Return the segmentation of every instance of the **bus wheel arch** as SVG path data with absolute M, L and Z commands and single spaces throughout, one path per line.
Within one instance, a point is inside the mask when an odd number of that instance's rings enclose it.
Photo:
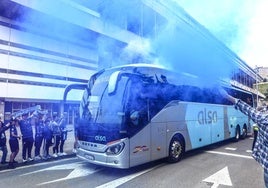
M 173 136 L 171 140 L 169 145 L 168 156 L 168 162 L 175 163 L 181 160 L 182 157 L 185 151 L 185 142 L 183 136 L 179 134 L 177 134 Z

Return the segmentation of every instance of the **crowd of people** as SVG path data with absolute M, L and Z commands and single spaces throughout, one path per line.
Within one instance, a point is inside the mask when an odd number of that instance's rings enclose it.
M 46 114 L 41 112 L 36 111 L 30 115 L 28 113 L 24 113 L 19 117 L 12 117 L 8 123 L 4 124 L 0 117 L 0 150 L 2 153 L 1 164 L 8 164 L 8 168 L 15 168 L 15 163 L 19 163 L 15 160 L 20 148 L 19 146 L 20 140 L 22 145 L 22 162 L 25 163 L 29 161 L 45 159 L 44 160 L 54 157 L 63 156 L 67 154 L 64 151 L 64 144 L 67 137 L 67 133 L 66 124 L 64 116 L 58 117 L 60 116 L 55 115 L 51 118 L 46 116 Z M 9 161 L 7 161 L 8 149 L 7 145 L 9 143 L 10 153 Z M 10 131 L 8 143 L 7 140 L 6 131 L 8 130 Z M 52 153 L 49 151 L 52 150 Z M 34 154 L 34 157 L 31 155 Z

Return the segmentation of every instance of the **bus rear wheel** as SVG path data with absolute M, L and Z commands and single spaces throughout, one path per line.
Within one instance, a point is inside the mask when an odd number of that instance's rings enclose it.
M 247 137 L 247 129 L 246 125 L 244 125 L 242 131 L 242 133 L 241 138 L 244 139 Z
M 237 142 L 239 141 L 241 134 L 240 133 L 240 129 L 239 124 L 236 128 L 235 137 L 234 136 L 234 141 Z
M 172 163 L 174 163 L 180 161 L 184 153 L 184 144 L 182 140 L 179 136 L 174 136 L 171 141 L 169 147 L 169 152 L 168 161 Z

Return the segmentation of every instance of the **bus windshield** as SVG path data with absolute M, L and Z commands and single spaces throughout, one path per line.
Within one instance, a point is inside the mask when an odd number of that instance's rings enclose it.
M 117 92 L 112 95 L 109 95 L 108 93 L 109 75 L 108 75 L 104 73 L 98 77 L 95 82 L 91 89 L 90 94 L 89 96 L 88 94 L 88 102 L 87 109 L 83 109 L 88 111 L 90 115 L 90 121 L 91 123 L 102 124 L 106 124 L 105 128 L 107 129 L 111 128 L 112 129 L 120 129 L 120 125 L 122 121 L 122 102 L 124 91 L 125 85 L 128 79 L 127 77 L 123 77 L 120 79 L 120 83 L 118 89 L 117 87 Z
M 91 96 L 89 96 L 89 110 L 92 115 L 92 121 L 95 123 L 99 124 L 103 124 L 107 125 L 104 127 L 115 129 L 115 128 L 120 130 L 120 125 L 122 121 L 122 103 L 125 85 L 128 79 L 126 77 L 122 77 L 120 81 L 120 87 L 118 87 L 117 91 L 114 95 L 109 95 L 107 89 L 108 85 L 108 81 L 101 81 L 97 80 L 97 81 L 92 88 L 91 92 Z
M 113 94 L 109 94 L 108 89 L 109 80 L 110 76 L 110 72 L 104 72 L 98 76 L 92 85 L 89 89 L 90 91 L 85 90 L 83 100 L 86 100 L 85 105 L 81 105 L 82 115 L 82 122 L 80 122 L 80 131 L 79 136 L 79 140 L 99 142 L 104 143 L 125 137 L 127 136 L 123 134 L 127 133 L 126 132 L 123 121 L 125 113 L 123 111 L 123 106 L 125 89 L 129 78 L 121 75 L 117 89 Z
M 153 81 L 140 75 L 129 73 L 123 73 L 118 76 L 116 82 L 116 88 L 113 94 L 109 93 L 109 79 L 112 74 L 109 72 L 104 72 L 98 76 L 90 88 L 85 90 L 83 98 L 84 104 L 81 105 L 82 115 L 82 124 L 80 121 L 80 140 L 97 142 L 94 138 L 87 135 L 101 135 L 103 142 L 107 142 L 127 137 L 130 137 L 148 123 L 150 112 L 149 107 L 152 101 L 152 91 L 150 91 L 150 87 Z

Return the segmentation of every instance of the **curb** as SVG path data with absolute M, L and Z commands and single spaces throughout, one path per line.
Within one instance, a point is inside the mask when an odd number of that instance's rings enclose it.
M 14 163 L 15 168 L 10 168 L 8 167 L 8 163 L 6 164 L 0 164 L 0 171 L 4 170 L 11 169 L 15 170 L 17 167 L 28 166 L 36 164 L 38 164 L 46 162 L 55 161 L 63 159 L 76 157 L 76 154 L 74 153 L 70 154 L 68 154 L 64 156 L 54 157 L 52 157 L 48 159 L 42 159 L 30 161 L 24 162 L 19 161 L 18 163 Z

